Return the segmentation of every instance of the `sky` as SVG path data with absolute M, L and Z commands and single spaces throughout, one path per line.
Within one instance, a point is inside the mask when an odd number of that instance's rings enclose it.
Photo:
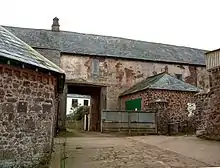
M 93 34 L 121 37 L 138 40 L 176 45 L 209 50 L 220 48 L 220 0 L 58 0 L 5 0 L 1 0 L 0 21 L 0 25 L 31 28 L 47 29 L 51 29 L 52 20 L 56 15 L 60 20 L 60 28 L 61 30 Z

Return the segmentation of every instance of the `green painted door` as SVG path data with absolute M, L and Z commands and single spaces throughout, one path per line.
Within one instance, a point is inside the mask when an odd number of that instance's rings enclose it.
M 139 99 L 134 99 L 126 101 L 125 104 L 125 109 L 128 110 L 133 110 L 138 109 L 136 110 L 141 110 L 141 106 L 142 98 L 137 98 Z

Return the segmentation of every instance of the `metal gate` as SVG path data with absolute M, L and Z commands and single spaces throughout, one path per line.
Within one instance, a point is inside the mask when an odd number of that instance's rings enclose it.
M 114 111 L 104 110 L 102 111 L 101 124 L 101 132 L 125 132 L 132 133 L 130 132 L 143 133 L 157 133 L 156 118 L 156 113 L 153 111 Z

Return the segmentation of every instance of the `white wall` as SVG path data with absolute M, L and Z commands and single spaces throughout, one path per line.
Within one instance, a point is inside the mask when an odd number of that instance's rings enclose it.
M 84 104 L 84 100 L 88 100 L 88 106 L 90 106 L 90 98 L 88 98 L 88 96 L 85 98 L 80 98 L 76 96 L 73 96 L 67 95 L 67 104 L 66 108 L 67 106 L 66 113 L 66 114 L 70 114 L 71 113 L 70 110 L 72 106 L 72 99 L 77 99 L 78 100 L 78 104 L 79 106 L 83 106 Z

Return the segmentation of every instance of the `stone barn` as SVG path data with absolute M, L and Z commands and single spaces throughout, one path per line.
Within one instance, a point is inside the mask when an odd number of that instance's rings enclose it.
M 158 123 L 158 128 L 168 129 L 168 124 L 177 123 L 179 124 L 179 131 L 183 130 L 185 126 L 188 117 L 188 113 L 187 108 L 188 103 L 195 103 L 194 95 L 201 90 L 195 86 L 194 86 L 176 78 L 170 75 L 165 72 L 159 74 L 151 76 L 140 82 L 136 84 L 127 90 L 123 92 L 120 96 L 120 102 L 122 110 L 138 110 L 145 111 L 152 108 L 151 105 L 152 102 L 162 101 L 166 103 L 166 111 L 161 112 L 164 113 L 157 118 Z M 160 130 L 158 131 L 165 132 L 169 130 Z
M 54 131 L 58 110 L 58 95 L 62 92 L 65 78 L 63 71 L 56 65 L 44 57 L 21 40 L 2 27 L 0 27 L 0 167 L 5 168 L 14 167 L 12 168 L 23 167 L 43 167 L 43 165 L 47 164 L 50 159 L 52 148 Z
M 61 98 L 60 109 L 60 119 L 64 125 L 66 110 L 66 102 L 67 94 L 76 94 L 89 95 L 91 98 L 91 131 L 100 131 L 101 109 L 114 110 L 119 110 L 119 105 L 118 98 L 121 93 L 129 88 L 133 85 L 152 75 L 158 74 L 166 70 L 173 76 L 175 76 L 187 83 L 194 85 L 206 91 L 209 86 L 208 74 L 205 67 L 205 50 L 191 48 L 187 47 L 155 43 L 116 37 L 105 36 L 79 33 L 60 30 L 59 18 L 54 18 L 51 30 L 15 27 L 3 26 L 12 32 L 21 39 L 43 55 L 61 67 L 65 71 L 66 81 L 63 94 Z

